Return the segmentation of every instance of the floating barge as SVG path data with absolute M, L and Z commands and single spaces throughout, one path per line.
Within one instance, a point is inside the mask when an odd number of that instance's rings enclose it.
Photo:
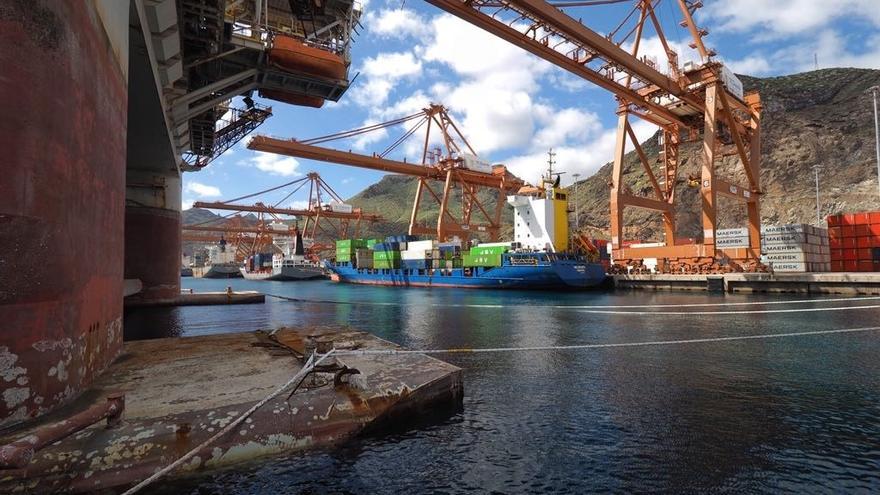
M 730 273 L 715 275 L 696 275 L 646 274 L 612 275 L 616 289 L 679 290 L 752 293 L 758 292 L 777 293 L 826 294 L 864 295 L 880 295 L 880 273 Z
M 120 356 L 80 399 L 24 428 L 6 432 L 0 439 L 3 445 L 45 430 L 47 425 L 124 396 L 121 420 L 112 428 L 99 422 L 37 452 L 24 468 L 0 470 L 0 493 L 35 493 L 117 491 L 137 483 L 189 452 L 294 376 L 303 366 L 301 358 L 311 347 L 345 349 L 394 349 L 393 344 L 362 332 L 345 329 L 283 329 L 273 334 L 258 332 L 127 342 Z M 454 410 L 461 405 L 463 391 L 461 369 L 422 354 L 348 356 L 335 358 L 335 369 L 356 369 L 362 378 L 357 380 L 329 371 L 309 375 L 292 396 L 286 390 L 169 476 L 189 475 L 266 456 L 337 444 L 367 430 L 372 430 L 434 410 Z

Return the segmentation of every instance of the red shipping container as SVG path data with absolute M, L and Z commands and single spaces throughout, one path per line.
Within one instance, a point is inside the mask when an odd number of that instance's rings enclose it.
M 844 269 L 844 262 L 841 260 L 832 260 L 831 263 L 831 271 L 834 272 L 842 272 Z
M 829 215 L 827 218 L 827 224 L 829 228 L 834 227 L 840 226 L 841 224 L 841 219 L 839 215 Z
M 842 249 L 832 249 L 830 253 L 830 256 L 832 260 L 843 260 L 844 258 L 844 250 Z
M 869 227 L 870 234 L 875 237 L 880 237 L 880 224 L 874 224 Z
M 859 237 L 870 236 L 870 229 L 869 225 L 865 224 L 864 225 L 860 224 L 861 225 L 856 225 L 855 228 L 856 237 Z
M 844 249 L 853 249 L 857 248 L 857 239 L 854 237 L 849 237 L 842 240 Z
M 871 224 L 880 224 L 880 211 L 876 211 L 878 212 L 870 212 L 869 215 L 871 220 Z
M 855 237 L 855 226 L 849 225 L 845 225 L 841 227 L 842 235 L 842 237 Z
M 866 212 L 857 213 L 853 214 L 854 216 L 854 223 L 857 225 L 870 225 L 870 213 Z
M 859 260 L 871 260 L 873 259 L 872 255 L 872 251 L 869 247 L 868 249 L 858 249 L 857 251 L 857 255 Z
M 829 240 L 829 244 L 831 249 L 842 249 L 843 247 L 843 240 L 839 238 L 830 238 Z
M 874 237 L 857 237 L 857 248 L 866 248 L 877 247 L 878 239 Z
M 844 264 L 844 271 L 849 272 L 859 271 L 858 270 L 858 262 L 853 260 L 854 261 L 845 261 Z
M 843 251 L 843 259 L 849 261 L 854 261 L 858 259 L 858 251 L 855 249 L 847 249 Z
M 874 271 L 874 265 L 873 261 L 868 261 L 860 260 L 862 261 L 858 261 L 858 271 L 861 272 L 870 272 Z

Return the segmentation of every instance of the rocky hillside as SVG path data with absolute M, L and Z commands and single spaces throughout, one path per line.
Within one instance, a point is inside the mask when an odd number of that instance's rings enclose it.
M 820 191 L 823 216 L 846 211 L 880 209 L 874 149 L 873 113 L 870 96 L 864 93 L 868 87 L 880 84 L 880 70 L 827 69 L 789 76 L 766 78 L 741 77 L 747 90 L 756 89 L 761 93 L 763 105 L 763 162 L 761 178 L 764 190 L 762 213 L 764 223 L 815 222 L 815 189 L 813 165 L 820 164 Z M 389 221 L 372 229 L 378 234 L 404 232 L 408 224 L 416 183 L 412 178 L 389 175 L 352 198 L 350 203 L 381 214 Z M 611 168 L 610 162 L 591 177 L 577 184 L 573 200 L 579 202 L 580 226 L 590 226 L 597 235 L 606 235 L 609 222 L 608 190 Z M 697 237 L 701 233 L 699 192 L 683 186 L 689 174 L 700 175 L 699 142 L 683 145 L 679 177 L 678 236 Z M 661 228 L 659 215 L 643 210 L 629 209 L 626 216 L 627 224 L 633 226 L 626 236 L 632 239 L 656 240 Z M 626 157 L 627 183 L 636 194 L 647 194 L 651 189 L 634 152 Z M 733 200 L 720 198 L 720 228 L 740 226 L 745 218 L 744 210 Z M 734 171 L 737 167 L 734 157 L 728 157 L 719 167 L 718 176 L 745 183 Z M 651 159 L 656 159 L 658 147 L 656 137 L 642 144 Z M 436 206 L 423 210 L 423 217 L 436 218 Z M 504 215 L 505 221 L 511 221 L 509 212 Z

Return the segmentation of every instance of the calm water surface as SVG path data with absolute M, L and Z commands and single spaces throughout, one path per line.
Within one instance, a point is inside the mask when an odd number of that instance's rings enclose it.
M 384 436 L 358 439 L 338 450 L 265 460 L 214 475 L 158 486 L 155 493 L 462 493 L 707 492 L 880 493 L 880 332 L 644 347 L 441 356 L 464 370 L 464 410 Z M 845 311 L 696 315 L 593 314 L 552 305 L 680 305 L 667 311 L 744 311 L 879 305 L 880 301 L 717 307 L 687 307 L 699 303 L 795 300 L 804 296 L 750 296 L 633 292 L 568 294 L 367 287 L 317 282 L 298 283 L 184 279 L 184 286 L 198 290 L 254 290 L 323 302 L 297 303 L 268 298 L 265 305 L 137 310 L 126 315 L 126 339 L 197 335 L 289 326 L 349 325 L 411 348 L 530 346 L 670 340 L 880 326 L 880 310 L 873 308 Z

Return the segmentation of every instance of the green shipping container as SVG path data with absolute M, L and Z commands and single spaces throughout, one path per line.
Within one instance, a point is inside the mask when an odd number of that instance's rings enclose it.
M 491 255 L 499 255 L 504 253 L 508 251 L 508 247 L 504 246 L 496 246 L 484 247 L 476 246 L 470 250 L 470 255 L 474 256 Z
M 391 260 L 398 261 L 402 258 L 399 251 L 373 251 L 373 257 L 374 261 L 387 261 Z
M 368 248 L 372 248 L 376 243 L 380 243 L 383 241 L 380 239 L 367 239 L 366 241 L 366 245 Z
M 394 269 L 400 267 L 400 259 L 394 260 L 374 260 L 374 264 L 373 269 Z
M 351 262 L 352 258 L 350 254 L 345 255 L 341 255 L 337 254 L 336 258 L 336 262 Z
M 357 248 L 363 248 L 367 247 L 367 241 L 363 239 L 344 239 L 336 241 L 336 246 L 337 250 L 346 249 L 350 251 Z
M 502 265 L 502 254 L 489 254 L 479 255 L 467 254 L 463 256 L 462 263 L 464 267 L 497 267 Z

